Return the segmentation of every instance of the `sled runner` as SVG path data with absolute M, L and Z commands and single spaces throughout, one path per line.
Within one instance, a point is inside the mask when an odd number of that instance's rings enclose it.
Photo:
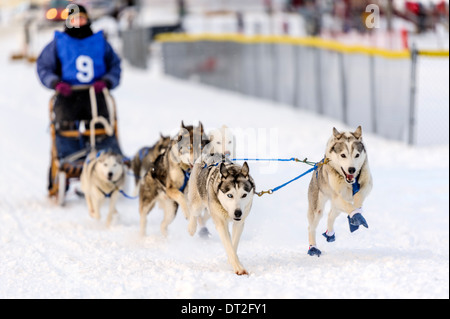
M 55 112 L 54 108 L 57 94 L 52 97 L 49 104 L 50 114 L 51 156 L 51 161 L 49 170 L 48 193 L 50 198 L 56 198 L 58 205 L 64 206 L 65 200 L 65 195 L 69 187 L 69 183 L 71 179 L 80 179 L 83 164 L 88 154 L 92 151 L 106 150 L 111 149 L 121 154 L 118 140 L 117 117 L 115 101 L 106 87 L 102 93 L 104 95 L 108 113 L 107 118 L 98 114 L 97 99 L 94 87 L 90 86 L 73 86 L 72 91 L 83 90 L 89 90 L 89 96 L 92 118 L 72 122 L 62 128 L 55 120 Z

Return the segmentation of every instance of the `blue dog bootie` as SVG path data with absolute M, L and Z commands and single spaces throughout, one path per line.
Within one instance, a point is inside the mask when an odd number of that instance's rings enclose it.
M 361 225 L 367 228 L 368 228 L 368 225 L 365 219 L 362 215 L 362 214 L 358 212 L 351 217 L 349 216 L 347 216 L 349 223 L 350 231 L 353 232 L 360 228 L 358 227 Z
M 308 255 L 313 256 L 315 256 L 320 257 L 321 253 L 321 251 L 314 246 L 309 246 L 308 253 Z
M 326 238 L 327 242 L 334 242 L 335 240 L 335 234 L 333 230 L 333 233 L 330 235 L 328 231 L 328 230 L 322 234 L 322 235 Z
M 201 238 L 206 239 L 211 238 L 212 236 L 208 229 L 206 228 L 208 227 L 202 227 L 198 233 Z

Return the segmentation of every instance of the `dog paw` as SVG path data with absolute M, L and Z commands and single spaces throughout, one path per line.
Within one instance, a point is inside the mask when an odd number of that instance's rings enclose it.
M 357 213 L 352 216 L 354 217 L 347 216 L 349 223 L 350 231 L 353 232 L 360 228 L 358 227 L 361 225 L 367 228 L 368 228 L 368 225 L 365 219 L 360 213 Z
M 75 189 L 75 193 L 78 197 L 83 198 L 85 197 L 85 195 L 83 191 L 78 189 Z
M 334 242 L 335 240 L 335 236 L 334 232 L 330 237 L 327 233 L 328 232 L 324 232 L 322 235 L 326 238 L 327 242 Z
M 198 233 L 201 238 L 206 239 L 207 239 L 211 237 L 211 233 L 209 231 L 206 227 L 202 227 L 199 232 L 200 233 Z
M 321 251 L 315 247 L 314 246 L 310 246 L 308 250 L 308 255 L 313 256 L 315 256 L 320 257 L 321 253 Z
M 194 235 L 196 232 L 197 228 L 197 224 L 195 220 L 196 219 L 192 220 L 190 218 L 188 226 L 188 231 L 191 236 L 195 236 Z
M 100 216 L 101 217 L 99 213 L 97 213 L 93 210 L 89 211 L 90 218 L 91 217 L 96 220 L 100 220 Z
M 235 270 L 235 274 L 239 275 L 237 276 L 245 275 L 249 275 L 247 271 L 245 269 L 241 269 L 236 271 Z

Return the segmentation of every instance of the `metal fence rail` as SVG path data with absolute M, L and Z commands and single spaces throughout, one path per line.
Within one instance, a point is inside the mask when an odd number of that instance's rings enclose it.
M 362 125 L 365 130 L 387 138 L 413 143 L 415 127 L 415 56 L 409 51 L 391 51 L 359 46 L 349 46 L 336 42 L 313 38 L 298 38 L 279 36 L 257 36 L 249 37 L 235 34 L 207 35 L 165 34 L 157 38 L 162 43 L 163 63 L 166 74 L 183 79 L 199 81 L 203 83 L 257 97 L 287 104 L 340 120 L 350 126 Z

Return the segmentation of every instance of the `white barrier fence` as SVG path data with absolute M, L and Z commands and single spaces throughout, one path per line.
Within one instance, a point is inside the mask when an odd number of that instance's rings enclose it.
M 387 138 L 417 144 L 417 114 L 421 114 L 417 108 L 417 92 L 421 92 L 417 85 L 417 61 L 423 56 L 434 56 L 448 61 L 448 52 L 428 52 L 390 51 L 358 46 L 351 46 L 315 38 L 298 38 L 278 36 L 255 36 L 251 37 L 233 34 L 227 35 L 203 35 L 165 34 L 158 38 L 162 45 L 164 71 L 169 75 L 188 80 L 196 80 L 206 84 L 252 96 L 276 101 L 337 119 L 353 127 L 361 124 L 366 130 Z M 442 128 L 448 141 L 448 121 L 441 123 Z M 446 102 L 448 115 L 448 88 Z

